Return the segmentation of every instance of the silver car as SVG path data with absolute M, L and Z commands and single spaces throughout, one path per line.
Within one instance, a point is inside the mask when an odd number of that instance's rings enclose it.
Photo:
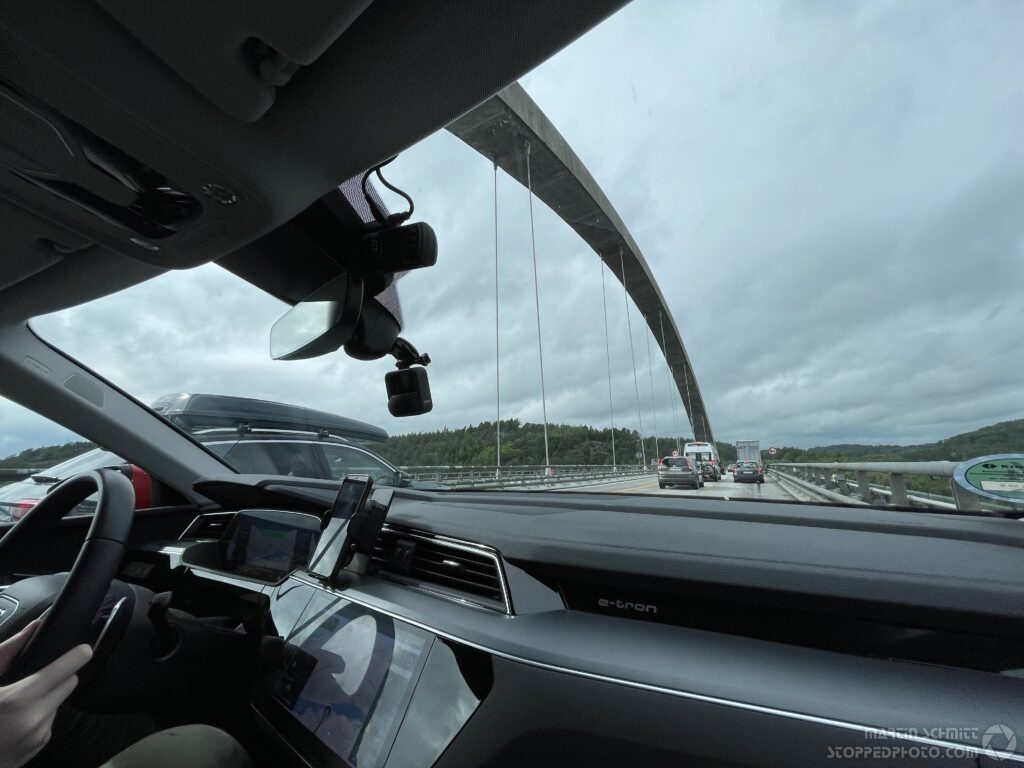
M 692 459 L 685 457 L 665 457 L 659 465 L 658 472 L 659 488 L 663 489 L 669 486 L 681 485 L 696 489 L 704 486 L 704 480 L 701 470 Z

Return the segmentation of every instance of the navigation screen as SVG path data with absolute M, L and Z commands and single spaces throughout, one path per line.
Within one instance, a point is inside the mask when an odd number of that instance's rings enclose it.
M 420 673 L 433 636 L 416 628 L 330 594 L 318 592 L 314 595 L 287 642 L 279 670 L 271 685 L 271 697 L 322 744 L 346 764 L 358 768 L 378 768 L 386 759 Z
M 278 581 L 297 568 L 304 567 L 308 562 L 319 533 L 315 518 L 310 517 L 308 522 L 297 516 L 267 511 L 256 513 L 242 511 L 237 513 L 224 537 L 223 544 L 224 562 L 232 573 L 265 581 Z

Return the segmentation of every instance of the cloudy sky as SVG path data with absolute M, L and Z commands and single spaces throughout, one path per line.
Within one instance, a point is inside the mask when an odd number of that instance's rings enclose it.
M 1024 2 L 746 2 L 638 0 L 521 80 L 601 184 L 643 251 L 678 323 L 699 380 L 717 439 L 807 446 L 839 442 L 923 442 L 1024 415 L 1019 377 L 1024 356 L 1024 137 Z M 489 163 L 443 130 L 403 154 L 386 175 L 415 196 L 417 218 L 434 226 L 440 243 L 439 264 L 402 282 L 407 337 L 430 354 L 435 411 L 411 420 L 389 417 L 382 379 L 390 363 L 356 363 L 339 354 L 313 361 L 274 364 L 267 357 L 268 330 L 283 305 L 214 266 L 168 275 L 100 302 L 35 321 L 38 332 L 146 401 L 175 390 L 232 393 L 298 403 L 362 418 L 399 433 L 475 423 L 495 417 L 493 174 Z M 549 209 L 534 205 L 549 420 L 606 425 L 609 419 L 599 261 Z M 507 176 L 498 175 L 502 417 L 541 420 L 527 192 Z M 685 418 L 656 347 L 630 305 L 644 432 L 670 435 Z M 615 424 L 637 429 L 639 420 L 621 285 L 606 273 Z M 0 403 L 0 455 L 72 436 L 7 403 Z

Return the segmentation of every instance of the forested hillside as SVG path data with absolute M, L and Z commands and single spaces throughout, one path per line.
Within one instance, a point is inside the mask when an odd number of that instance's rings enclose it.
M 82 441 L 30 449 L 0 459 L 0 468 L 34 468 L 45 469 L 92 449 L 96 447 L 94 443 Z
M 782 447 L 772 461 L 789 462 L 867 461 L 925 461 L 929 460 L 962 461 L 983 455 L 1016 452 L 1024 452 L 1024 419 L 999 423 L 930 443 L 904 446 L 896 445 L 868 445 L 848 444 L 834 445 L 805 449 Z
M 963 460 L 981 455 L 1024 451 L 1024 419 L 988 426 L 931 443 L 910 446 L 842 444 L 805 449 L 784 446 L 771 460 L 781 462 Z M 393 436 L 373 449 L 398 465 L 492 465 L 496 463 L 495 422 L 485 422 L 472 426 Z M 549 448 L 551 464 L 612 464 L 612 430 L 581 425 L 552 424 L 548 428 Z M 502 421 L 502 465 L 539 465 L 544 463 L 543 425 L 512 420 Z M 26 450 L 0 460 L 0 467 L 45 469 L 95 447 L 92 442 L 75 442 Z M 615 432 L 616 460 L 620 463 L 634 463 L 641 448 L 637 431 L 618 428 Z M 649 437 L 644 440 L 648 462 L 658 454 L 665 455 L 692 438 L 681 436 L 677 439 L 658 438 L 656 452 L 654 439 Z M 720 441 L 717 445 L 722 462 L 729 463 L 736 460 L 735 446 Z
M 385 443 L 372 448 L 398 465 L 496 465 L 496 422 L 485 422 L 471 426 L 393 436 Z M 596 428 L 580 425 L 550 424 L 548 428 L 548 441 L 551 464 L 612 464 L 612 430 L 607 428 Z M 544 465 L 544 444 L 543 425 L 523 422 L 514 419 L 501 421 L 501 461 L 503 465 Z M 618 463 L 636 463 L 636 453 L 641 451 L 639 436 L 636 431 L 617 428 L 615 432 L 615 458 Z M 664 456 L 676 447 L 676 439 L 659 437 L 657 449 Z M 654 438 L 646 438 L 645 443 L 648 461 L 656 456 Z M 689 438 L 679 437 L 680 444 Z

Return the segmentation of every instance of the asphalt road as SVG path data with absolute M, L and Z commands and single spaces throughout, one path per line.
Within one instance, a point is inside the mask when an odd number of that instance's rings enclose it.
M 656 475 L 591 486 L 585 486 L 563 489 L 569 491 L 593 491 L 623 493 L 647 493 L 659 495 L 696 497 L 727 499 L 761 499 L 777 501 L 795 501 L 794 497 L 782 489 L 770 472 L 765 478 L 765 483 L 761 485 L 754 483 L 736 483 L 728 476 L 716 482 L 707 481 L 704 487 L 697 490 L 678 488 L 659 489 Z

